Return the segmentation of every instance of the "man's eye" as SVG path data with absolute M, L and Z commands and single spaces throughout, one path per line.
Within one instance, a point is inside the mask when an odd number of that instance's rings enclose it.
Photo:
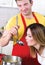
M 18 5 L 18 7 L 21 7 L 21 5 Z
M 29 3 L 26 3 L 23 5 L 27 5 Z

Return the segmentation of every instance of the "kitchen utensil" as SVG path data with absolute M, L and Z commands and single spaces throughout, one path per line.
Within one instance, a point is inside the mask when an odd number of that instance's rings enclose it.
M 21 57 L 15 56 L 5 55 L 7 56 L 3 56 L 2 61 L 2 65 L 21 65 L 22 59 Z
M 18 29 L 17 32 L 17 36 L 16 34 L 17 38 L 16 42 L 21 45 L 25 45 L 24 44 L 22 41 L 18 40 Z M 18 26 L 18 16 L 16 16 L 16 26 Z

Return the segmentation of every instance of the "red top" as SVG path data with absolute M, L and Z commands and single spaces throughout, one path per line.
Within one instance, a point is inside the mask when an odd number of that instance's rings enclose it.
M 28 46 L 26 45 L 22 46 L 18 44 L 17 44 L 15 45 L 14 45 L 12 53 L 12 55 L 21 57 L 22 59 L 22 65 L 40 65 L 35 57 L 35 59 L 34 59 L 30 57 L 30 51 Z

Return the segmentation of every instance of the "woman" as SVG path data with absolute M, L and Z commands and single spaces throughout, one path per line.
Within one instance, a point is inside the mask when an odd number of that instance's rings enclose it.
M 28 45 L 24 43 L 24 45 L 16 44 L 13 46 L 12 55 L 14 56 L 18 56 L 22 58 L 22 65 L 40 65 L 37 60 L 36 56 L 34 52 L 31 54 L 31 53 L 33 50 L 32 51 Z M 25 41 L 29 39 L 31 38 L 28 38 L 28 36 L 29 36 L 27 33 L 26 39 L 27 37 L 28 39 L 25 40 Z M 30 31 L 30 26 L 29 29 Z M 31 43 L 33 42 L 32 40 Z M 30 32 L 29 31 L 29 33 L 30 33 Z M 30 42 L 30 41 L 29 40 L 29 42 Z M 32 54 L 33 54 L 33 55 L 32 56 Z
M 41 65 L 45 65 L 45 28 L 42 24 L 36 23 L 29 25 L 26 30 L 26 35 L 27 33 L 25 40 L 26 38 L 27 45 L 30 46 L 30 51 L 31 55 L 33 58 L 37 57 L 38 61 Z

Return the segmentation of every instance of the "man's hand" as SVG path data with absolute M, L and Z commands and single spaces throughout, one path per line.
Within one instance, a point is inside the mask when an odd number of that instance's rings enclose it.
M 12 27 L 11 30 L 5 30 L 0 40 L 0 46 L 4 46 L 7 45 L 13 35 L 17 35 L 17 34 L 19 27 L 20 26 L 14 26 L 16 27 Z
M 9 31 L 11 35 L 17 35 L 17 34 L 19 27 L 20 26 L 13 26 L 10 31 Z

